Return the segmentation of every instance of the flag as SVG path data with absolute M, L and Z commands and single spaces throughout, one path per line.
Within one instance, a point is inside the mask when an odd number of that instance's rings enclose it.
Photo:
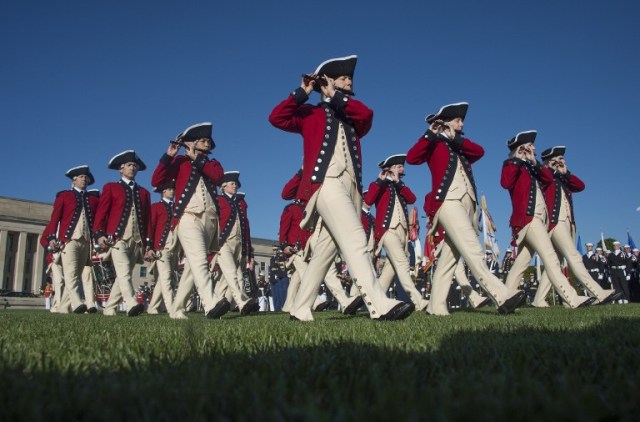
M 500 250 L 495 235 L 497 229 L 488 211 L 488 210 L 484 193 L 481 197 L 482 230 L 483 234 L 485 249 L 487 250 L 491 250 L 496 258 L 498 258 L 500 254 Z
M 631 248 L 632 250 L 636 248 L 636 246 L 633 240 L 630 235 L 629 231 L 627 231 L 628 238 L 627 243 Z
M 584 255 L 583 249 L 582 246 L 581 237 L 579 234 L 577 240 L 576 244 L 576 248 L 578 252 L 582 255 Z
M 428 235 L 425 240 L 425 250 L 423 260 L 424 264 L 423 269 L 426 272 L 433 263 L 435 259 L 435 247 L 434 240 L 432 235 Z
M 418 211 L 416 206 L 413 206 L 409 216 L 409 240 L 414 241 L 419 238 L 419 232 Z

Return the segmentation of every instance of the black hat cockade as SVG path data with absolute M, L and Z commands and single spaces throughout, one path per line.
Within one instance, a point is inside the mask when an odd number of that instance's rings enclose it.
M 541 156 L 542 160 L 547 161 L 559 156 L 564 156 L 564 155 L 566 151 L 566 147 L 564 146 L 554 146 L 554 147 L 547 149 L 541 153 Z
M 216 147 L 215 143 L 212 137 L 212 122 L 203 122 L 191 126 L 186 129 L 176 137 L 176 142 L 183 142 L 196 141 L 200 139 L 209 139 L 211 143 L 211 151 Z
M 507 141 L 507 145 L 510 151 L 514 150 L 520 146 L 529 143 L 534 143 L 537 135 L 537 130 L 530 130 L 528 131 L 520 132 L 514 137 Z
M 434 114 L 430 114 L 425 118 L 426 122 L 430 124 L 438 120 L 449 121 L 458 118 L 465 119 L 469 104 L 466 102 L 456 103 L 442 106 L 438 112 Z
M 229 172 L 225 172 L 223 177 L 219 184 L 221 186 L 226 183 L 231 182 L 236 182 L 237 187 L 240 188 L 241 184 L 239 180 L 240 172 L 238 171 L 227 171 Z
M 349 76 L 353 81 L 353 78 L 357 61 L 357 55 L 351 55 L 349 56 L 330 59 L 325 61 L 318 66 L 314 73 L 319 77 L 321 77 L 325 75 L 333 79 L 335 79 L 341 76 Z M 321 92 L 320 83 L 316 83 L 313 89 L 317 92 Z M 347 92 L 349 94 L 354 96 L 353 92 Z
M 122 165 L 131 162 L 135 162 L 138 166 L 138 170 L 142 171 L 146 169 L 146 165 L 135 152 L 134 150 L 128 150 L 120 153 L 111 158 L 108 164 L 108 169 L 119 170 Z
M 64 175 L 72 180 L 77 176 L 84 175 L 88 177 L 87 185 L 92 185 L 95 181 L 94 177 L 91 172 L 88 165 L 83 165 L 75 167 L 68 170 Z
M 405 163 L 406 158 L 406 154 L 397 154 L 389 157 L 382 161 L 378 164 L 379 168 L 383 169 L 384 168 L 388 168 L 394 165 L 400 164 L 404 165 Z

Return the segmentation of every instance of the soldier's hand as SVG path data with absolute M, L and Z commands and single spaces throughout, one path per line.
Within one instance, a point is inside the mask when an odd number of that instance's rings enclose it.
M 185 154 L 192 160 L 196 160 L 197 156 L 198 156 L 197 152 L 192 147 L 185 145 Z
M 154 250 L 149 248 L 146 252 L 144 258 L 144 260 L 149 262 L 153 261 L 155 256 L 155 252 Z
M 172 157 L 173 157 L 176 155 L 180 148 L 180 145 L 175 143 L 171 142 L 167 150 L 166 154 Z
M 54 238 L 53 240 L 50 240 L 49 245 L 49 247 L 53 250 L 55 250 L 58 246 L 57 242 Z
M 308 77 L 303 77 L 301 83 L 301 88 L 304 89 L 307 95 L 310 95 L 316 83 L 315 79 L 317 75 L 313 74 L 309 74 Z
M 97 241 L 100 246 L 102 250 L 106 250 L 107 249 L 107 245 L 106 243 L 107 239 L 106 236 L 101 236 L 101 237 L 97 239 Z
M 321 87 L 322 94 L 326 97 L 331 98 L 335 95 L 335 92 L 334 79 L 331 78 L 325 75 L 321 77 L 327 82 L 327 86 L 323 85 Z
M 291 256 L 293 253 L 293 248 L 290 246 L 286 246 L 283 250 L 286 256 Z

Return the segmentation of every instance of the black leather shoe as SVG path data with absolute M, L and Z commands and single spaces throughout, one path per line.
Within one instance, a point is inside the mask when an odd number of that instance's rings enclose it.
M 412 303 L 408 303 L 402 302 L 393 307 L 388 313 L 382 316 L 379 320 L 391 321 L 395 321 L 402 320 L 408 317 L 415 309 L 415 305 Z
M 96 313 L 97 312 L 97 308 L 95 307 L 89 307 L 86 312 L 90 314 Z
M 621 297 L 622 293 L 620 292 L 612 292 L 612 293 L 599 302 L 597 305 L 603 305 L 611 303 L 616 301 Z
M 73 313 L 77 314 L 81 314 L 86 312 L 87 311 L 87 307 L 85 304 L 81 304 L 81 305 L 77 307 L 77 308 L 73 310 Z
M 595 302 L 596 298 L 594 297 L 589 297 L 588 299 L 583 302 L 579 305 L 578 304 L 578 308 L 585 307 L 589 306 L 590 305 L 594 302 Z
M 350 304 L 344 309 L 343 313 L 346 315 L 354 315 L 359 308 L 364 304 L 364 299 L 360 296 L 359 296 Z
M 138 304 L 134 306 L 127 312 L 127 316 L 132 317 L 138 316 L 140 314 L 144 311 L 144 305 L 142 304 Z
M 256 299 L 250 299 L 241 310 L 240 313 L 242 315 L 248 315 L 251 313 L 259 311 L 259 305 Z
M 330 306 L 331 302 L 330 301 L 326 301 L 315 307 L 314 312 L 321 312 L 325 310 Z
M 209 319 L 219 319 L 230 310 L 230 304 L 226 298 L 221 299 L 205 316 Z
M 506 300 L 503 304 L 498 307 L 498 312 L 503 315 L 511 313 L 517 308 L 523 304 L 526 295 L 524 291 L 520 290 L 514 295 L 510 298 Z
M 292 321 L 301 321 L 301 320 L 293 315 L 292 316 L 291 314 L 289 319 Z

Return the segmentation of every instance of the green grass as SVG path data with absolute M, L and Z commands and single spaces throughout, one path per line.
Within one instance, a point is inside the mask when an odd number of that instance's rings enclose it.
M 415 314 L 403 322 L 373 322 L 364 313 L 348 318 L 334 311 L 318 314 L 314 323 L 291 322 L 284 313 L 241 317 L 231 313 L 220 321 L 206 320 L 202 314 L 191 315 L 189 321 L 174 321 L 165 316 L 152 316 L 107 318 L 100 315 L 52 315 L 41 311 L 0 311 L 0 420 L 74 420 L 78 419 L 125 420 L 331 420 L 637 420 L 640 409 L 640 304 L 568 310 L 558 307 L 547 309 L 521 309 L 515 315 L 499 316 L 492 310 L 456 313 L 446 318 Z

